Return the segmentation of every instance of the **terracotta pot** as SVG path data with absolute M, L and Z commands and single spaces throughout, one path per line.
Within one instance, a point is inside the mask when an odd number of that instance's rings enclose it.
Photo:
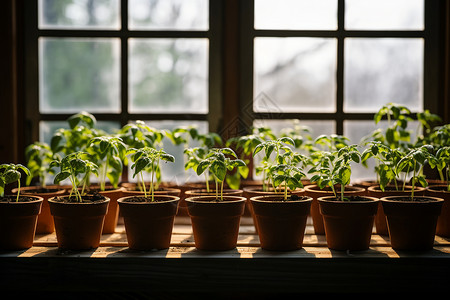
M 238 196 L 224 196 L 223 201 L 216 201 L 216 196 L 199 196 L 195 197 L 190 197 L 185 199 L 188 207 L 188 212 L 191 218 L 193 232 L 195 243 L 195 247 L 200 250 L 210 250 L 214 251 L 225 250 L 230 250 L 236 248 L 239 231 L 240 219 L 244 211 L 246 198 Z
M 334 196 L 318 197 L 319 207 L 324 220 L 325 232 L 328 248 L 335 250 L 344 250 L 357 251 L 369 249 L 373 227 L 375 214 L 376 215 L 379 199 L 365 196 L 360 196 L 366 200 L 356 201 L 345 201 L 337 200 Z
M 317 199 L 320 197 L 332 196 L 333 192 L 329 189 L 321 190 L 316 184 L 312 185 L 305 186 L 305 195 L 313 198 L 313 201 L 311 205 L 311 211 L 310 213 L 312 218 L 314 230 L 315 234 L 320 235 L 325 235 L 325 230 L 322 216 L 320 212 L 319 205 Z M 365 189 L 360 187 L 346 186 L 344 192 L 344 196 L 357 195 L 365 195 Z
M 283 195 L 281 194 L 283 193 L 279 192 L 278 193 L 273 190 L 273 188 L 268 189 L 268 191 L 264 191 L 262 186 L 254 186 L 250 187 L 247 187 L 243 188 L 243 191 L 242 196 L 246 198 L 247 199 L 246 204 L 246 210 L 244 211 L 244 215 L 252 216 L 256 232 L 258 232 L 258 226 L 255 217 L 250 199 L 253 197 L 262 196 L 268 196 Z M 304 195 L 305 192 L 304 189 L 297 188 L 294 192 L 290 191 L 289 190 L 289 194 Z
M 110 200 L 107 196 L 105 200 L 100 201 L 76 203 L 66 203 L 58 201 L 56 197 L 48 199 L 51 213 L 54 219 L 58 247 L 62 249 L 75 250 L 81 250 L 94 249 L 99 246 L 105 217 Z M 69 197 L 64 195 L 62 198 Z
M 176 215 L 180 198 L 176 196 L 166 195 L 159 195 L 155 196 L 155 201 L 151 202 L 147 202 L 143 196 L 139 194 L 140 201 L 132 201 L 136 196 L 123 197 L 118 200 L 119 206 L 123 216 L 129 249 L 139 250 L 166 249 L 170 247 L 171 238 L 175 216 Z
M 312 198 L 306 197 L 296 200 L 283 201 L 283 196 L 257 196 L 250 198 L 251 205 L 255 216 L 255 220 L 258 225 L 258 233 L 260 240 L 261 248 L 268 250 L 279 251 L 285 251 L 294 250 L 302 248 L 307 219 L 309 214 Z
M 442 207 L 440 216 L 438 218 L 436 230 L 436 235 L 443 237 L 450 238 L 450 191 L 447 190 L 447 185 L 433 185 L 435 186 L 430 186 L 426 188 L 426 195 L 431 197 L 440 198 L 444 200 Z
M 386 187 L 384 192 L 380 189 L 379 185 L 375 185 L 377 186 L 372 186 L 367 189 L 367 196 L 374 197 L 380 199 L 384 197 L 391 196 L 407 196 L 411 195 L 412 186 L 406 186 L 404 191 L 397 191 L 394 185 L 390 185 Z M 386 220 L 386 216 L 382 208 L 381 201 L 378 206 L 378 210 L 375 219 L 375 223 L 376 233 L 380 235 L 388 235 L 388 228 Z M 421 196 L 425 194 L 425 188 L 421 187 L 415 186 L 415 195 Z
M 119 208 L 117 200 L 123 197 L 123 192 L 126 188 L 117 188 L 119 189 L 114 189 L 102 191 L 98 192 L 111 200 L 109 204 L 107 213 L 105 216 L 104 224 L 102 232 L 104 234 L 110 234 L 114 233 L 117 225 L 119 213 Z
M 46 234 L 53 233 L 55 229 L 54 224 L 53 218 L 51 215 L 48 200 L 50 198 L 63 195 L 66 193 L 66 189 L 62 188 L 59 186 L 49 186 L 44 188 L 45 192 L 41 186 L 30 186 L 26 187 L 21 187 L 21 194 L 26 195 L 33 195 L 38 196 L 43 198 L 43 200 L 40 215 L 39 213 L 36 228 L 36 234 Z M 17 194 L 17 188 L 12 190 L 12 193 Z
M 443 199 L 426 196 L 419 196 L 414 199 L 425 199 L 428 201 L 400 201 L 404 196 L 389 196 L 380 199 L 387 218 L 388 229 L 392 248 L 396 250 L 428 250 L 433 248 L 436 230 L 437 220 L 443 204 Z
M 15 202 L 16 196 L 9 196 L 15 199 L 10 202 L 0 201 L 0 250 L 17 250 L 26 249 L 32 247 L 33 243 L 38 216 L 40 212 L 43 201 L 43 198 L 38 196 L 26 196 L 34 199 L 33 201 L 23 202 Z

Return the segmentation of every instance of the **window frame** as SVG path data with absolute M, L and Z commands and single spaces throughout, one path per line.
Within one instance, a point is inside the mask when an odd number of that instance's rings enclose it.
M 28 144 L 39 139 L 39 121 L 65 121 L 72 113 L 39 113 L 39 50 L 38 41 L 39 37 L 74 38 L 120 38 L 120 101 L 121 111 L 117 113 L 94 113 L 96 119 L 100 121 L 118 121 L 122 126 L 134 120 L 154 121 L 159 120 L 184 120 L 207 121 L 210 131 L 218 131 L 220 121 L 222 117 L 222 65 L 221 61 L 222 51 L 222 1 L 209 1 L 209 30 L 128 30 L 128 0 L 120 0 L 121 29 L 116 30 L 94 29 L 38 29 L 38 0 L 27 2 L 24 7 L 25 21 L 25 80 L 27 88 L 25 96 L 27 127 L 26 131 L 30 134 L 25 138 Z M 128 109 L 129 97 L 128 74 L 128 38 L 205 38 L 209 40 L 208 75 L 208 114 L 183 113 L 130 113 Z
M 254 29 L 254 0 L 240 2 L 242 33 L 240 39 L 241 75 L 241 86 L 247 86 L 252 88 L 241 90 L 240 115 L 244 128 L 240 130 L 248 132 L 252 126 L 255 119 L 272 119 L 285 120 L 289 119 L 310 120 L 332 120 L 336 122 L 336 134 L 344 135 L 344 121 L 349 120 L 361 120 L 372 121 L 374 112 L 367 113 L 355 112 L 344 112 L 344 44 L 346 38 L 424 38 L 424 74 L 423 107 L 431 112 L 441 115 L 444 107 L 440 100 L 443 96 L 439 87 L 442 82 L 440 70 L 442 53 L 440 53 L 440 39 L 442 28 L 442 3 L 437 1 L 424 1 L 424 30 L 345 30 L 345 0 L 337 0 L 337 30 L 284 30 Z M 253 111 L 253 63 L 254 39 L 257 37 L 321 37 L 337 39 L 336 95 L 336 111 L 327 113 L 317 112 L 294 113 L 290 112 L 279 112 L 275 114 Z

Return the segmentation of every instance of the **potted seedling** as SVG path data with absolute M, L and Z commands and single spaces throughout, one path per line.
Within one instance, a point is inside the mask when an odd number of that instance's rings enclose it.
M 118 203 L 123 216 L 129 249 L 140 250 L 165 249 L 170 246 L 171 235 L 175 216 L 177 213 L 179 198 L 178 196 L 158 194 L 155 193 L 155 175 L 160 162 L 175 162 L 175 157 L 167 153 L 162 149 L 157 150 L 151 147 L 143 147 L 138 149 L 134 148 L 128 150 L 132 163 L 133 177 L 139 176 L 142 179 L 139 181 L 142 186 L 143 193 L 130 196 L 126 196 L 119 199 Z M 149 173 L 150 177 L 149 191 L 144 181 L 144 173 Z
M 430 185 L 425 189 L 427 189 L 426 193 L 428 196 L 445 199 L 442 208 L 441 213 L 438 219 L 436 230 L 436 234 L 446 238 L 450 237 L 450 147 L 448 146 L 446 147 L 438 148 L 434 155 L 428 159 L 429 164 L 433 169 L 437 169 L 442 179 L 445 184 Z
M 378 184 L 367 187 L 367 195 L 372 197 L 379 198 L 390 196 L 396 196 L 409 195 L 414 188 L 415 195 L 423 195 L 425 192 L 425 188 L 416 185 L 413 187 L 409 185 L 405 185 L 407 181 L 406 177 L 410 173 L 407 166 L 402 169 L 397 167 L 397 166 L 406 154 L 405 150 L 401 148 L 392 148 L 378 141 L 372 141 L 367 144 L 367 147 L 362 154 L 362 162 L 364 162 L 371 158 L 375 159 L 376 163 L 375 171 L 377 175 Z M 375 220 L 375 225 L 377 234 L 382 235 L 388 235 L 388 230 L 385 213 L 381 204 L 380 202 Z
M 28 176 L 31 175 L 30 171 L 24 166 L 20 164 L 2 164 L 0 167 L 0 228 L 3 228 L 0 232 L 0 250 L 13 250 L 26 249 L 32 247 L 36 229 L 37 219 L 41 209 L 43 198 L 38 196 L 26 195 L 21 195 L 21 183 L 22 171 Z M 5 195 L 5 186 L 13 183 L 17 183 L 18 189 L 16 195 Z
M 309 214 L 312 198 L 288 191 L 297 191 L 303 187 L 302 180 L 305 176 L 302 168 L 308 159 L 307 157 L 301 154 L 289 150 L 277 156 L 277 163 L 267 171 L 273 180 L 273 184 L 277 190 L 283 193 L 270 195 L 251 197 L 250 200 L 255 222 L 262 249 L 281 251 L 295 250 L 302 247 L 307 218 Z
M 59 160 L 52 161 L 52 165 L 60 168 L 60 172 L 55 175 L 54 183 L 57 184 L 66 179 L 70 181 L 72 187 L 68 195 L 54 197 L 49 199 L 50 210 L 55 222 L 55 229 L 59 248 L 73 250 L 85 250 L 99 247 L 105 217 L 110 199 L 98 193 L 94 194 L 86 194 L 86 188 L 89 184 L 89 177 L 92 175 L 98 176 L 98 166 L 92 162 L 92 156 L 86 152 L 79 151 L 70 154 Z
M 138 120 L 138 121 L 124 125 L 117 134 L 117 137 L 121 138 L 128 149 L 139 149 L 147 147 L 158 149 L 161 148 L 165 135 L 164 131 L 149 126 L 143 121 Z M 125 187 L 124 196 L 140 194 L 144 193 L 143 187 L 145 182 L 146 189 L 150 190 L 149 183 L 144 177 L 138 176 L 137 182 L 123 182 L 121 186 Z M 154 171 L 155 182 L 154 180 L 155 193 L 178 195 L 180 193 L 179 189 L 171 188 L 169 184 L 163 184 L 161 181 L 161 171 L 158 165 Z M 126 156 L 124 159 L 124 165 L 129 166 L 129 160 Z M 145 180 L 142 182 L 138 181 Z
M 36 228 L 36 234 L 46 234 L 54 232 L 54 223 L 53 218 L 50 213 L 48 199 L 60 195 L 65 194 L 66 190 L 62 187 L 58 185 L 48 185 L 47 180 L 56 173 L 54 171 L 50 166 L 55 157 L 48 144 L 41 142 L 36 142 L 26 147 L 25 156 L 27 162 L 26 165 L 30 172 L 30 176 L 27 177 L 25 182 L 26 186 L 21 188 L 22 195 L 35 195 L 43 198 L 41 212 L 38 217 Z M 32 185 L 32 180 L 34 179 L 38 180 L 36 185 Z M 11 191 L 16 194 L 19 190 L 16 188 Z
M 375 214 L 376 214 L 378 203 L 378 199 L 361 195 L 350 194 L 345 191 L 350 188 L 352 163 L 360 163 L 360 153 L 356 145 L 350 145 L 333 152 L 324 154 L 322 158 L 316 166 L 309 171 L 315 174 L 311 178 L 311 182 L 316 182 L 321 189 L 328 187 L 332 192 L 332 196 L 323 196 L 318 198 L 320 213 L 323 217 L 323 221 L 327 244 L 330 249 L 341 250 L 365 250 L 369 248 Z M 363 193 L 365 189 L 359 188 L 363 191 L 359 191 Z
M 390 239 L 392 248 L 398 250 L 428 250 L 433 248 L 437 221 L 439 215 L 443 204 L 443 199 L 426 196 L 419 196 L 415 194 L 414 186 L 418 183 L 425 187 L 428 185 L 422 173 L 422 169 L 427 162 L 433 159 L 432 152 L 434 147 L 427 145 L 411 149 L 396 165 L 397 172 L 406 168 L 412 172 L 412 179 L 411 177 L 412 188 L 409 196 L 391 196 L 380 198 L 387 221 Z
M 321 135 L 316 138 L 314 142 L 314 147 L 311 151 L 309 157 L 310 158 L 308 163 L 311 167 L 308 172 L 311 176 L 310 181 L 311 184 L 304 187 L 305 195 L 313 198 L 313 201 L 311 205 L 311 215 L 313 222 L 314 233 L 320 235 L 325 235 L 325 230 L 322 216 L 320 212 L 318 200 L 319 197 L 332 196 L 336 193 L 340 193 L 341 185 L 335 186 L 324 180 L 317 180 L 322 177 L 318 177 L 317 174 L 326 175 L 321 173 L 326 172 L 331 173 L 329 169 L 336 155 L 342 148 L 347 149 L 349 140 L 347 137 L 340 135 L 333 134 L 329 135 Z M 357 186 L 345 186 L 344 189 L 345 194 L 363 195 L 365 189 Z M 316 176 L 313 175 L 317 172 Z
M 119 186 L 123 169 L 123 162 L 125 162 L 127 147 L 120 137 L 114 136 L 106 136 L 95 137 L 88 142 L 87 150 L 90 153 L 94 163 L 98 166 L 98 175 L 99 182 L 98 186 L 89 185 L 88 190 L 89 193 L 99 193 L 109 198 L 110 200 L 107 215 L 106 213 L 103 229 L 103 233 L 106 234 L 114 233 L 117 223 L 119 211 L 117 200 L 122 197 L 122 193 L 125 188 Z
M 224 195 L 224 183 L 226 179 L 227 172 L 230 172 L 237 168 L 245 166 L 245 163 L 239 159 L 233 150 L 229 148 L 212 148 L 208 153 L 203 160 L 200 161 L 196 169 L 197 176 L 201 176 L 204 172 L 208 171 L 214 179 L 216 187 L 213 195 L 201 196 L 193 196 L 185 199 L 188 207 L 188 213 L 191 219 L 196 249 L 207 250 L 227 250 L 236 248 L 240 222 L 240 219 L 244 212 L 246 198 L 239 196 Z

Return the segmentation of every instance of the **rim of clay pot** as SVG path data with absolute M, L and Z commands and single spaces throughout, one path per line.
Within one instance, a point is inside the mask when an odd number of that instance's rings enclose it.
M 110 198 L 108 196 L 104 196 L 103 194 L 104 199 L 102 200 L 95 201 L 91 202 L 66 202 L 56 201 L 55 198 L 66 198 L 70 196 L 71 195 L 61 195 L 63 196 L 58 196 L 49 198 L 48 201 L 49 202 L 56 204 L 67 205 L 96 205 L 103 204 L 106 202 L 110 202 Z
M 23 195 L 24 196 L 28 198 L 33 198 L 36 200 L 28 201 L 22 201 L 16 202 L 15 200 L 13 201 L 0 201 L 0 204 L 7 205 L 17 205 L 30 203 L 43 202 L 44 198 L 36 195 L 30 195 L 26 194 L 28 195 Z M 3 197 L 16 197 L 16 195 L 6 195 Z M 22 192 L 21 195 L 18 197 L 20 198 L 22 197 Z
M 246 192 L 260 193 L 265 194 L 270 193 L 283 194 L 284 192 L 284 188 L 280 191 L 274 191 L 274 187 L 270 187 L 268 191 L 264 191 L 262 190 L 262 186 L 250 186 L 248 187 L 244 187 L 242 190 Z M 303 188 L 297 188 L 293 191 L 298 192 L 303 192 L 306 190 Z M 289 189 L 288 187 L 288 191 L 291 192 L 293 192 Z
M 333 193 L 333 191 L 332 190 L 328 190 L 320 189 L 317 184 L 311 184 L 313 185 L 308 185 L 304 187 L 305 191 L 312 192 L 329 193 Z M 363 192 L 365 191 L 365 188 L 353 186 L 345 186 L 344 193 Z
M 154 201 L 132 202 L 128 202 L 127 199 L 132 198 L 137 198 L 135 197 L 141 198 L 145 198 L 144 195 L 134 195 L 132 196 L 128 196 L 119 198 L 117 201 L 120 203 L 124 203 L 132 205 L 137 204 L 135 205 L 149 204 L 168 203 L 178 201 L 180 200 L 180 197 L 171 195 L 155 195 L 155 198 L 159 198 L 159 199 L 163 198 L 167 198 L 166 200 L 162 201 Z M 151 197 L 152 196 L 148 196 L 147 198 Z
M 441 184 L 439 185 L 431 185 L 426 188 L 429 191 L 440 193 L 450 193 L 447 189 L 448 186 L 445 184 Z
M 410 203 L 419 204 L 426 204 L 432 202 L 441 202 L 445 201 L 441 198 L 423 195 L 419 195 L 421 196 L 414 196 L 414 198 L 423 198 L 432 200 L 430 201 L 414 201 L 396 200 L 400 198 L 405 198 L 405 196 L 388 196 L 380 198 L 380 201 L 383 202 L 388 202 L 393 203 L 393 202 L 397 203 L 412 204 Z
M 290 200 L 286 201 L 274 200 L 269 200 L 274 198 L 279 199 L 280 199 L 280 195 L 264 195 L 262 196 L 255 196 L 250 198 L 250 201 L 256 202 L 267 203 L 284 203 L 288 204 L 291 203 L 295 203 L 313 201 L 313 198 L 308 196 L 298 196 L 304 199 Z
M 193 203 L 210 204 L 214 205 L 216 204 L 220 204 L 220 205 L 233 203 L 244 202 L 247 200 L 245 197 L 239 196 L 224 195 L 224 201 L 209 201 L 212 200 L 216 200 L 216 196 L 204 195 L 206 196 L 197 196 L 189 197 L 185 198 L 185 201 Z
M 335 203 L 340 204 L 338 203 L 347 204 L 359 204 L 377 202 L 381 200 L 379 198 L 363 195 L 359 195 L 356 197 L 365 198 L 363 199 L 368 199 L 371 201 L 363 201 L 365 200 L 359 201 L 344 201 L 328 200 L 331 199 L 336 199 L 336 197 L 334 196 L 325 196 L 317 198 L 318 201 L 330 203 Z
M 215 196 L 216 194 L 215 189 L 211 189 L 209 193 L 208 193 L 206 189 L 189 189 L 191 190 L 186 190 L 185 193 L 186 195 L 195 196 L 204 196 L 202 195 L 209 196 Z M 237 189 L 224 189 L 223 191 L 223 195 L 230 196 L 237 195 L 235 194 L 240 194 L 244 191 L 243 190 Z
M 29 194 L 30 196 L 35 194 L 44 195 L 59 194 L 64 194 L 66 191 L 66 189 L 62 187 L 57 187 L 53 186 L 49 187 L 35 186 L 26 186 L 20 188 L 20 193 L 25 195 L 26 193 L 27 197 Z M 44 192 L 36 192 L 33 190 L 38 190 L 43 188 L 46 189 L 52 190 L 54 191 Z M 18 190 L 19 189 L 15 188 L 10 191 L 15 194 L 16 194 Z
M 392 189 L 386 190 L 385 188 L 385 192 L 394 193 L 402 193 L 409 192 L 412 190 L 412 186 L 408 185 L 407 184 L 404 188 L 408 190 L 394 190 L 396 189 L 390 190 Z M 380 185 L 379 184 L 377 185 L 371 186 L 366 189 L 370 190 L 372 192 L 384 192 L 380 189 Z M 424 191 L 425 189 L 424 187 L 416 186 L 415 185 L 414 190 L 415 192 L 420 191 Z M 386 187 L 395 187 L 395 185 L 389 185 Z

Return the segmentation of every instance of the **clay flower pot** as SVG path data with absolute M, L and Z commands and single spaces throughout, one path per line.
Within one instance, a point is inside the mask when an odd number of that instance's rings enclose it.
M 380 189 L 379 185 L 375 185 L 377 186 L 372 186 L 367 189 L 367 196 L 374 197 L 380 199 L 384 197 L 393 196 L 407 196 L 411 195 L 412 186 L 405 186 L 404 191 L 396 190 L 395 186 L 391 185 L 387 186 L 384 192 Z M 376 233 L 380 235 L 388 235 L 388 228 L 386 220 L 386 216 L 382 208 L 381 201 L 378 206 L 378 210 L 375 219 L 375 223 Z M 414 195 L 424 195 L 425 191 L 425 188 L 417 186 L 415 188 Z
M 334 196 L 318 197 L 319 206 L 324 222 L 326 239 L 328 248 L 335 250 L 345 250 L 356 251 L 365 250 L 369 248 L 373 228 L 374 220 L 378 205 L 379 199 L 365 196 L 361 196 L 354 200 L 348 201 L 337 200 Z
M 313 201 L 311 205 L 311 212 L 310 212 L 312 219 L 313 223 L 314 231 L 316 235 L 324 235 L 325 231 L 323 219 L 319 208 L 319 204 L 317 200 L 320 197 L 333 196 L 333 192 L 329 189 L 325 189 L 321 190 L 316 184 L 310 185 L 304 187 L 305 191 L 305 195 L 313 198 Z M 346 186 L 344 192 L 345 196 L 357 195 L 361 196 L 365 194 L 365 189 L 360 187 Z
M 392 248 L 396 250 L 429 250 L 433 248 L 436 231 L 437 220 L 442 208 L 444 201 L 443 199 L 426 196 L 416 196 L 412 202 L 409 197 L 399 196 L 389 196 L 380 199 L 387 218 L 388 229 Z
M 253 216 L 252 217 L 256 232 L 258 232 L 258 225 L 256 221 L 255 216 L 253 212 L 252 202 L 250 200 L 251 198 L 261 196 L 274 196 L 278 195 L 282 197 L 284 189 L 282 191 L 276 192 L 275 192 L 273 188 L 271 188 L 266 191 L 264 191 L 262 186 L 251 186 L 249 187 L 244 187 L 243 190 L 242 196 L 246 198 L 247 200 L 246 205 L 246 209 L 244 212 L 244 216 L 248 210 L 247 215 Z M 305 192 L 304 189 L 298 188 L 296 190 L 292 191 L 289 190 L 289 194 L 294 194 L 299 196 L 304 195 Z
M 38 216 L 40 212 L 43 201 L 43 197 L 33 196 L 26 196 L 28 201 L 19 200 L 19 202 L 15 202 L 16 196 L 6 196 L 5 198 L 9 197 L 11 201 L 0 201 L 0 250 L 17 250 L 26 249 L 32 247 L 34 238 Z M 20 196 L 20 198 L 24 198 L 24 196 Z
M 215 196 L 199 196 L 197 197 L 190 197 L 185 199 L 192 224 L 193 232 L 195 243 L 195 247 L 200 250 L 210 250 L 215 251 L 236 249 L 240 223 L 240 219 L 244 212 L 246 198 L 237 196 L 224 196 L 223 201 L 218 201 Z
M 279 251 L 283 251 L 296 250 L 302 248 L 307 219 L 310 212 L 312 197 L 298 197 L 298 200 L 293 200 L 283 201 L 283 195 L 280 196 L 261 196 L 251 197 L 250 200 L 257 225 L 259 238 L 260 238 L 261 248 L 268 250 Z
M 430 186 L 426 188 L 426 195 L 437 198 L 442 198 L 444 201 L 442 207 L 440 216 L 438 218 L 436 230 L 436 235 L 443 237 L 450 238 L 450 191 L 447 190 L 447 185 L 436 185 L 434 186 Z
M 123 216 L 129 249 L 139 250 L 166 249 L 170 247 L 171 238 L 175 217 L 177 213 L 178 205 L 180 198 L 176 196 L 166 195 L 155 195 L 155 201 L 146 201 L 145 196 L 140 195 L 136 196 L 129 196 L 118 199 L 118 203 Z
M 51 213 L 54 219 L 58 247 L 62 249 L 73 250 L 83 250 L 94 249 L 98 247 L 100 243 L 105 216 L 107 212 L 110 199 L 103 196 L 104 200 L 100 200 L 85 202 L 65 202 L 69 196 L 63 196 L 48 199 Z M 89 196 L 83 196 L 83 199 L 89 199 Z
M 42 197 L 43 199 L 41 211 L 38 217 L 36 228 L 36 234 L 46 234 L 53 233 L 55 230 L 53 218 L 51 215 L 48 200 L 53 197 L 64 195 L 66 193 L 66 189 L 60 186 L 52 186 L 54 185 L 45 187 L 39 186 L 33 186 L 21 187 L 20 192 L 22 195 L 26 195 Z M 12 193 L 17 194 L 17 188 L 12 190 Z

